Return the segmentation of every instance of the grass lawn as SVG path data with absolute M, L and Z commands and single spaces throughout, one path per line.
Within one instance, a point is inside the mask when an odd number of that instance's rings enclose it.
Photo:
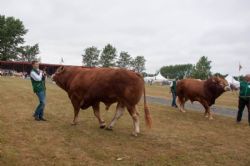
M 241 166 L 250 165 L 250 128 L 246 122 L 238 125 L 234 123 L 234 119 L 216 115 L 216 120 L 210 121 L 204 118 L 202 113 L 190 111 L 184 114 L 172 108 L 158 105 L 149 105 L 151 114 L 153 119 L 153 129 L 147 129 L 144 122 L 144 114 L 142 104 L 138 105 L 141 123 L 141 134 L 137 137 L 131 136 L 132 128 L 132 120 L 127 111 L 124 115 L 116 124 L 113 131 L 99 129 L 98 121 L 94 116 L 92 110 L 81 110 L 79 117 L 79 125 L 75 126 L 70 125 L 73 118 L 73 109 L 65 92 L 53 84 L 47 84 L 47 102 L 45 115 L 48 120 L 47 122 L 40 122 L 34 121 L 32 115 L 37 103 L 37 97 L 32 93 L 30 81 L 21 79 L 0 77 L 0 165 L 45 165 L 54 165 L 58 166 L 67 165 L 153 165 L 209 165 L 213 166 L 220 165 L 224 165 Z M 112 106 L 109 111 L 105 111 L 102 104 L 102 114 L 106 122 L 110 122 L 113 116 L 115 105 Z M 164 92 L 160 90 L 147 87 L 147 95 L 159 94 L 154 91 Z

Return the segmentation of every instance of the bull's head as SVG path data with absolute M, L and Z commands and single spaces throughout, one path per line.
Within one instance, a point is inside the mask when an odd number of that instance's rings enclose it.
M 59 86 L 64 89 L 65 88 L 65 84 L 62 76 L 65 72 L 65 70 L 66 70 L 64 66 L 60 66 L 52 76 L 52 80 L 56 82 L 55 83 Z
M 223 79 L 225 78 L 217 77 L 216 77 L 209 78 L 212 80 L 212 82 L 216 88 L 217 89 L 224 89 L 222 90 L 227 91 L 231 90 L 230 86 L 227 81 L 228 80 Z
M 61 67 L 57 68 L 56 72 L 52 75 L 52 80 L 55 81 L 57 80 L 59 75 L 64 71 L 64 66 L 59 66 Z

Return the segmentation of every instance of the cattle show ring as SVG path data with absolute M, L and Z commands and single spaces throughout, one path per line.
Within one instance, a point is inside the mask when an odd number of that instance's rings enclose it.
M 250 0 L 153 0 L 74 0 L 0 0 L 0 166 L 250 166 L 250 20 Z
M 0 162 L 7 165 L 28 165 L 32 163 L 51 165 L 150 165 L 217 165 L 224 163 L 231 165 L 237 165 L 239 157 L 245 160 L 240 163 L 247 163 L 249 151 L 249 128 L 246 111 L 243 115 L 243 123 L 236 123 L 238 100 L 238 92 L 231 91 L 229 83 L 223 78 L 215 76 L 203 81 L 189 78 L 177 81 L 176 92 L 177 97 L 176 102 L 178 107 L 171 107 L 172 98 L 170 85 L 156 83 L 150 84 L 145 81 L 142 75 L 134 71 L 120 68 L 84 67 L 76 66 L 45 64 L 40 63 L 41 72 L 45 67 L 47 72 L 46 79 L 46 100 L 45 116 L 47 121 L 39 123 L 33 119 L 32 111 L 36 105 L 37 101 L 31 88 L 30 76 L 21 76 L 21 74 L 1 75 L 0 80 L 1 109 L 0 124 L 1 128 L 0 139 Z M 1 69 L 17 71 L 26 70 L 29 74 L 32 70 L 32 63 L 8 62 L 1 62 Z

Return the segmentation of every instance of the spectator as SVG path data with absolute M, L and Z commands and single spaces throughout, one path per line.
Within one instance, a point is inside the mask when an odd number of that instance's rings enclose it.
M 242 118 L 242 114 L 244 110 L 245 106 L 247 106 L 248 112 L 248 122 L 250 127 L 250 74 L 249 74 L 247 75 L 246 75 L 243 81 L 240 81 L 240 91 L 239 96 L 238 109 L 237 120 L 236 120 L 238 124 L 240 122 Z

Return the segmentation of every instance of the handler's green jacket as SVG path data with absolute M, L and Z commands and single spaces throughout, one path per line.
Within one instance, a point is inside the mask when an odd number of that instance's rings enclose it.
M 250 98 L 250 83 L 245 81 L 241 81 L 240 84 L 240 92 L 239 96 L 242 98 Z
M 45 83 L 45 78 L 42 74 L 42 71 L 39 71 L 35 69 L 32 69 L 30 75 L 31 80 L 32 84 L 33 90 L 35 93 L 40 93 L 38 92 L 44 91 L 46 90 Z

